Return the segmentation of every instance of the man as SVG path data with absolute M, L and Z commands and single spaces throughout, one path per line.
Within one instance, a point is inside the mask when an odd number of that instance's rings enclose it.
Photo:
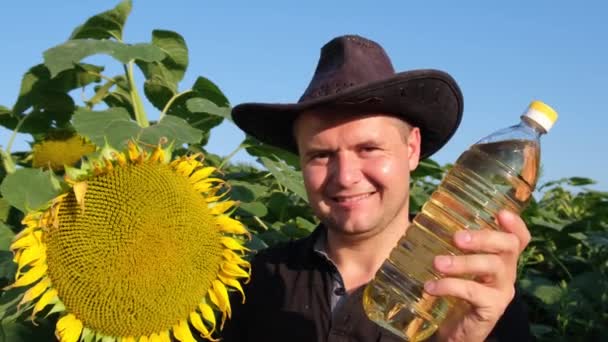
M 409 173 L 417 167 L 419 160 L 430 156 L 445 144 L 458 128 L 463 110 L 463 99 L 456 82 L 444 72 L 433 70 L 420 70 L 395 73 L 387 55 L 376 42 L 357 36 L 343 36 L 334 39 L 324 46 L 312 81 L 297 104 L 243 104 L 233 108 L 233 118 L 238 126 L 261 141 L 293 151 L 299 155 L 305 185 L 310 205 L 322 223 L 309 237 L 260 252 L 252 260 L 252 279 L 245 289 L 247 300 L 244 305 L 234 303 L 234 313 L 223 332 L 223 341 L 398 341 L 402 339 L 369 320 L 363 310 L 362 295 L 364 287 L 373 277 L 410 224 L 409 201 Z M 424 285 L 427 294 L 460 298 L 469 304 L 461 313 L 451 315 L 431 338 L 438 341 L 530 340 L 529 328 L 523 307 L 515 293 L 514 283 L 518 256 L 530 240 L 529 232 L 520 217 L 501 211 L 497 219 L 504 231 L 468 231 L 455 234 L 453 243 L 468 254 L 461 256 L 436 256 L 433 266 L 446 277 Z M 466 275 L 473 275 L 475 280 L 462 279 Z

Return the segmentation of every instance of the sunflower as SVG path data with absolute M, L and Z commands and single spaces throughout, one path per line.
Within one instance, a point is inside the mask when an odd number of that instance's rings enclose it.
M 71 134 L 66 136 L 50 137 L 36 144 L 32 148 L 32 166 L 36 168 L 49 168 L 55 171 L 64 170 L 65 165 L 69 166 L 73 166 L 84 156 L 96 150 L 96 146 L 77 134 Z
M 225 320 L 232 315 L 228 292 L 237 291 L 246 299 L 239 281 L 248 281 L 250 274 L 250 265 L 243 257 L 248 250 L 243 246 L 244 238 L 250 236 L 243 224 L 229 216 L 237 203 L 226 199 L 225 182 L 212 176 L 217 170 L 202 163 L 200 154 L 179 157 L 170 162 L 170 153 L 159 146 L 148 153 L 136 143 L 130 143 L 125 152 L 104 153 L 99 159 L 88 162 L 65 178 L 71 189 L 55 198 L 45 209 L 30 213 L 22 220 L 25 227 L 15 238 L 11 245 L 18 268 L 15 282 L 9 287 L 28 287 L 19 305 L 32 307 L 32 319 L 47 307 L 51 307 L 47 314 L 60 312 L 55 333 L 60 341 L 171 341 L 171 336 L 180 341 L 194 341 L 193 334 L 197 332 L 204 338 L 214 340 L 213 334 L 222 328 Z

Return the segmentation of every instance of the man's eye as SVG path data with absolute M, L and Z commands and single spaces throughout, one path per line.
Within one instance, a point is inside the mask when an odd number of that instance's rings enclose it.
M 325 152 L 320 152 L 312 155 L 312 159 L 317 160 L 321 160 L 329 158 L 329 153 Z
M 367 154 L 375 152 L 380 150 L 380 148 L 376 146 L 365 146 L 360 149 L 360 150 L 362 153 L 366 153 Z

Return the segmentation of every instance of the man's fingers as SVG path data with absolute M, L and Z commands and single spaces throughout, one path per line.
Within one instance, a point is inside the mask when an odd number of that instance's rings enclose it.
M 443 274 L 449 276 L 471 276 L 480 277 L 486 279 L 492 279 L 494 283 L 502 284 L 507 283 L 513 283 L 515 280 L 515 272 L 509 271 L 504 262 L 497 254 L 472 254 L 470 255 L 448 256 L 437 256 L 434 260 L 434 267 Z
M 521 249 L 521 242 L 515 234 L 507 232 L 502 232 L 486 229 L 478 231 L 471 231 L 465 230 L 459 231 L 454 234 L 454 241 L 457 247 L 463 251 L 468 252 L 474 252 L 500 254 L 509 253 L 509 254 L 518 255 Z
M 519 254 L 523 251 L 530 241 L 531 239 L 531 235 L 525 223 L 521 217 L 507 210 L 500 210 L 497 216 L 498 222 L 502 229 L 505 231 L 516 235 L 520 242 Z
M 427 282 L 424 287 L 425 291 L 431 295 L 438 296 L 452 296 L 464 300 L 472 305 L 478 313 L 484 313 L 488 314 L 488 319 L 490 314 L 502 314 L 502 312 L 491 313 L 490 311 L 504 309 L 511 301 L 515 294 L 515 290 L 513 286 L 508 290 L 503 290 L 499 291 L 490 287 L 484 285 L 472 280 L 461 279 L 457 278 L 443 278 L 441 279 Z M 500 305 L 495 304 L 500 303 Z

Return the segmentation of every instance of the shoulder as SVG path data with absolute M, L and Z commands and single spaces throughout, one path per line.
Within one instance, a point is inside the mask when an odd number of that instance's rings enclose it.
M 309 237 L 283 242 L 258 251 L 253 255 L 251 263 L 253 268 L 257 268 L 261 266 L 265 266 L 278 265 L 282 264 L 287 265 L 304 262 L 309 251 L 311 235 Z

